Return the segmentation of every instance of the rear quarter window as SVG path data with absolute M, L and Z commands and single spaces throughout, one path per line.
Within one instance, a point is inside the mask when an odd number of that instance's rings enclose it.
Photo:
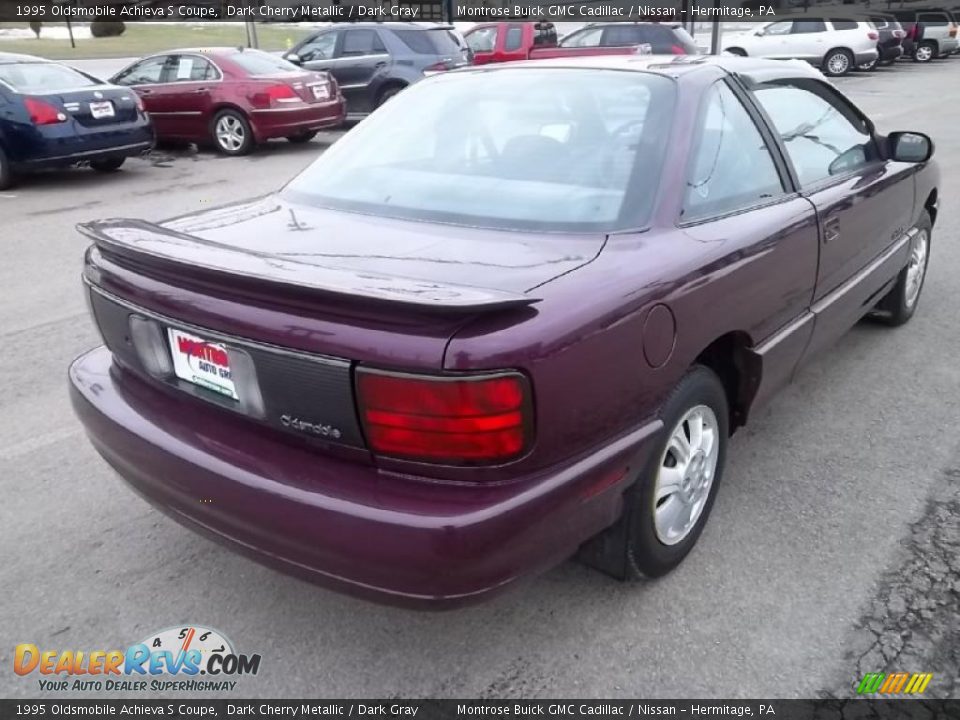
M 301 72 L 300 68 L 285 60 L 280 57 L 254 50 L 247 50 L 231 55 L 229 60 L 252 76 L 261 76 Z
M 856 30 L 859 24 L 855 21 L 841 20 L 831 20 L 830 22 L 835 30 Z

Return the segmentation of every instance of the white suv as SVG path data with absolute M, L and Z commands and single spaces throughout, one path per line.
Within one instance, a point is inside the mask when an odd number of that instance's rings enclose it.
M 857 66 L 873 62 L 878 56 L 877 46 L 878 34 L 875 26 L 869 22 L 840 19 L 805 19 L 772 22 L 756 29 L 733 36 L 723 43 L 723 50 L 734 54 L 779 59 L 802 59 L 822 69 L 825 74 L 831 76 L 845 75 Z

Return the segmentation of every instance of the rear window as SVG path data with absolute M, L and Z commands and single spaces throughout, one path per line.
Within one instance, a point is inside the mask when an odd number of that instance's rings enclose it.
M 520 68 L 497 73 L 477 72 L 436 76 L 410 87 L 335 144 L 283 191 L 290 199 L 326 208 L 411 220 L 493 228 L 569 232 L 603 230 L 644 225 L 658 185 L 666 136 L 672 120 L 675 85 L 670 79 L 652 74 L 601 70 Z
M 100 83 L 69 67 L 52 63 L 17 63 L 15 64 L 0 64 L 0 80 L 17 92 L 26 93 L 36 93 L 55 92 L 99 85 Z
M 252 76 L 264 76 L 288 73 L 301 73 L 301 69 L 280 57 L 256 50 L 246 50 L 229 55 L 229 59 Z
M 393 30 L 394 34 L 412 51 L 418 54 L 435 55 L 459 55 L 460 47 L 459 43 L 449 30 L 442 28 L 436 28 L 427 30 Z

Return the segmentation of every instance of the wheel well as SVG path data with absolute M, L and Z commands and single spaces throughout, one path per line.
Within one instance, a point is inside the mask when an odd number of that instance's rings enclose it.
M 230 103 L 222 102 L 212 108 L 210 118 L 211 116 L 211 123 L 221 111 L 227 110 L 231 110 L 239 113 L 248 119 L 249 114 L 243 109 L 237 105 Z
M 734 54 L 739 55 L 746 57 L 747 55 L 746 51 L 742 48 L 738 47 L 731 47 L 726 49 L 726 51 Z
M 938 197 L 938 192 L 935 187 L 930 193 L 924 203 L 924 207 L 930 216 L 931 224 L 935 224 L 936 221 L 937 211 L 936 205 Z
M 823 56 L 824 63 L 828 57 L 833 53 L 837 51 L 842 51 L 846 53 L 855 60 L 855 55 L 852 50 L 846 47 L 839 46 L 841 47 L 834 47 L 827 51 Z
M 408 83 L 400 80 L 386 80 L 381 86 L 377 92 L 377 98 L 378 102 L 385 92 L 391 89 L 402 89 L 408 86 Z
M 734 331 L 721 336 L 708 345 L 696 358 L 695 363 L 708 367 L 716 373 L 724 387 L 728 401 L 730 413 L 729 423 L 731 435 L 736 428 L 745 424 L 749 408 L 750 400 L 753 396 L 756 383 L 759 379 L 754 377 L 752 370 L 753 364 L 749 351 L 751 344 L 749 336 L 743 331 Z

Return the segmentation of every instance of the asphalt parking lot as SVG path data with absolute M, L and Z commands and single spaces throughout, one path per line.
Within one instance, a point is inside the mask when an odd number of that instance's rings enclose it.
M 571 561 L 477 608 L 437 614 L 404 611 L 360 602 L 278 574 L 203 540 L 161 515 L 128 490 L 92 449 L 69 408 L 65 368 L 75 356 L 99 342 L 82 301 L 79 278 L 84 241 L 72 226 L 93 218 L 132 216 L 155 220 L 273 190 L 310 162 L 337 134 L 324 134 L 305 147 L 276 142 L 247 158 L 220 158 L 208 152 L 162 151 L 109 177 L 84 170 L 33 177 L 0 196 L 1 265 L 0 354 L 0 547 L 4 548 L 0 581 L 0 697 L 39 696 L 36 676 L 21 679 L 9 671 L 17 642 L 62 649 L 121 649 L 157 630 L 190 622 L 218 628 L 243 652 L 262 654 L 260 675 L 243 679 L 237 692 L 245 697 L 511 697 L 801 697 L 851 694 L 862 673 L 889 670 L 934 673 L 928 696 L 960 695 L 960 441 L 955 433 L 960 347 L 960 135 L 956 119 L 960 93 L 960 57 L 926 66 L 907 63 L 838 82 L 885 130 L 920 130 L 934 137 L 944 182 L 927 283 L 916 319 L 897 331 L 862 323 L 813 365 L 733 440 L 723 487 L 702 541 L 678 571 L 655 583 L 624 586 Z

